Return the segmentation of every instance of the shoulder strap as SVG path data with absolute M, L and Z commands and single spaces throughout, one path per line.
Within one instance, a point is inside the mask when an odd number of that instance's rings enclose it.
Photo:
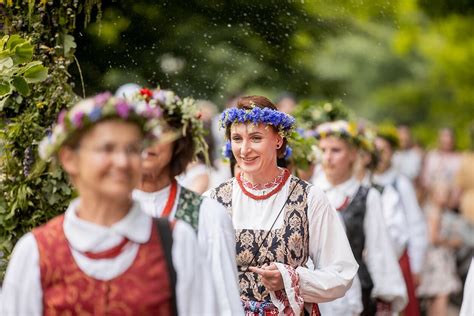
M 167 262 L 168 271 L 170 279 L 170 284 L 172 295 L 172 311 L 173 315 L 177 315 L 176 294 L 176 272 L 173 265 L 172 258 L 172 247 L 173 243 L 172 230 L 171 224 L 172 225 L 167 217 L 156 218 L 156 224 L 158 232 L 164 252 L 166 262 Z

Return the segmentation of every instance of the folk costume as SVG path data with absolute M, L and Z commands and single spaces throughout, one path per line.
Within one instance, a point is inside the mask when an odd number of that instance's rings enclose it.
M 147 192 L 135 189 L 133 193 L 133 198 L 140 203 L 144 212 L 153 218 L 164 217 L 182 220 L 191 225 L 196 232 L 201 252 L 212 272 L 212 278 L 219 306 L 219 315 L 242 315 L 242 310 L 239 295 L 235 257 L 235 239 L 231 220 L 223 206 L 213 200 L 201 196 L 194 192 L 187 189 L 177 181 L 173 179 L 170 185 L 156 192 Z M 164 113 L 164 119 L 169 126 L 174 122 L 176 131 L 180 133 L 192 132 L 194 147 L 194 157 L 199 153 L 204 153 L 207 147 L 204 138 L 204 130 L 198 116 L 198 110 L 193 100 L 188 97 L 182 100 L 172 92 L 158 89 L 153 90 L 143 89 L 134 98 L 139 102 L 159 107 Z
M 407 302 L 407 294 L 405 284 L 384 218 L 380 193 L 374 188 L 363 186 L 353 177 L 343 183 L 336 185 L 332 185 L 321 170 L 313 178 L 313 183 L 322 189 L 326 194 L 331 204 L 337 211 L 344 224 L 352 250 L 359 264 L 358 277 L 360 284 L 360 290 L 355 282 L 344 298 L 321 305 L 321 310 L 329 315 L 374 315 L 383 312 L 389 313 L 402 311 Z M 351 128 L 351 124 L 345 121 L 322 123 L 316 130 L 316 138 L 320 139 L 329 136 L 334 136 L 359 146 L 357 135 Z M 355 304 L 358 295 L 360 304 Z M 362 304 L 362 311 L 359 309 Z
M 140 203 L 142 209 L 146 214 L 155 218 L 166 216 L 172 219 L 184 220 L 194 228 L 202 255 L 213 272 L 212 277 L 219 304 L 219 315 L 240 315 L 243 311 L 240 303 L 235 258 L 235 236 L 231 220 L 223 206 L 209 198 L 200 196 L 175 182 L 157 192 L 150 193 L 134 189 L 133 198 Z
M 59 312 L 69 311 L 79 313 L 83 311 L 92 314 L 125 315 L 174 315 L 170 308 L 172 289 L 164 254 L 164 248 L 156 225 L 151 218 L 141 211 L 138 204 L 134 205 L 127 216 L 110 227 L 99 226 L 80 219 L 75 213 L 79 200 L 75 200 L 69 207 L 65 214 L 56 218 L 27 234 L 17 243 L 11 258 L 4 281 L 0 307 L 0 315 L 52 315 Z M 172 263 L 177 276 L 175 292 L 177 313 L 181 315 L 212 315 L 218 312 L 209 270 L 199 250 L 195 234 L 191 227 L 183 222 L 177 221 L 172 231 Z
M 382 173 L 374 174 L 373 179 L 374 183 L 385 188 L 385 190 L 390 187 L 397 191 L 399 198 L 399 204 L 405 215 L 407 225 L 408 241 L 407 246 L 399 260 L 406 283 L 409 297 L 409 303 L 405 312 L 408 315 L 419 315 L 419 309 L 417 300 L 415 294 L 414 280 L 412 278 L 413 273 L 419 274 L 421 272 L 425 258 L 425 255 L 428 243 L 427 238 L 427 229 L 424 216 L 419 206 L 413 186 L 410 180 L 396 172 L 394 168 L 390 168 Z
M 326 194 L 331 204 L 335 207 L 344 223 L 354 254 L 360 266 L 358 274 L 361 285 L 361 292 L 365 307 L 374 312 L 376 299 L 391 303 L 391 311 L 398 312 L 404 308 L 407 302 L 407 294 L 405 284 L 391 240 L 383 217 L 380 193 L 375 189 L 361 186 L 354 177 L 339 185 L 332 186 L 323 175 L 316 183 Z M 350 305 L 349 306 L 344 298 L 322 305 L 320 310 L 325 311 L 328 304 L 327 315 L 356 315 L 358 310 L 352 310 Z M 346 296 L 350 297 L 354 288 L 351 287 Z M 365 314 L 370 314 L 367 310 Z
M 195 233 L 189 225 L 179 221 L 172 223 L 165 219 L 155 221 L 139 209 L 138 203 L 133 203 L 122 218 L 109 226 L 101 225 L 78 217 L 78 208 L 87 202 L 80 197 L 70 204 L 65 214 L 56 217 L 22 237 L 15 247 L 6 272 L 0 305 L 0 315 L 48 315 L 71 314 L 106 315 L 192 315 L 215 314 L 217 305 L 209 275 L 210 271 L 198 250 Z M 62 112 L 51 134 L 44 138 L 39 147 L 42 162 L 52 160 L 60 149 L 79 133 L 105 120 L 119 120 L 135 123 L 145 135 L 163 136 L 158 120 L 160 113 L 149 107 L 140 108 L 124 99 L 111 97 L 108 92 L 79 102 L 68 112 Z M 121 153 L 130 159 L 139 159 L 141 147 L 130 145 Z M 101 154 L 111 155 L 116 153 L 108 147 Z M 86 190 L 89 195 L 99 193 Z M 97 202 L 89 197 L 88 202 Z
M 241 173 L 204 194 L 224 205 L 231 216 L 236 236 L 237 261 L 241 300 L 247 315 L 301 315 L 305 309 L 312 315 L 320 315 L 316 304 L 333 300 L 344 295 L 356 273 L 358 267 L 353 255 L 339 219 L 322 191 L 308 183 L 293 176 L 285 169 L 280 169 L 280 174 L 271 182 L 260 186 L 251 184 Z M 235 122 L 251 122 L 272 125 L 285 135 L 293 124 L 292 118 L 280 112 L 265 108 L 254 107 L 251 111 L 233 108 L 224 112 L 221 118 L 223 126 L 229 126 Z M 283 278 L 284 290 L 268 291 L 261 282 L 257 274 L 247 270 L 249 266 L 261 266 L 275 263 Z M 309 259 L 313 261 L 315 268 L 308 268 Z

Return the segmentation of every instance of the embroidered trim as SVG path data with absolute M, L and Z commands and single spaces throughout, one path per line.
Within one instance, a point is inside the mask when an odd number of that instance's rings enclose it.
M 264 184 L 254 184 L 245 178 L 243 174 L 241 174 L 241 176 L 242 184 L 246 187 L 253 190 L 261 190 L 273 188 L 277 185 L 278 185 L 283 181 L 285 169 L 279 167 L 280 171 L 279 175 L 269 182 Z
M 273 302 L 278 309 L 281 315 L 300 315 L 304 308 L 304 301 L 300 293 L 299 280 L 299 276 L 295 268 L 288 265 L 279 263 L 275 263 L 278 269 L 282 275 L 285 288 L 282 290 L 275 291 L 270 293 Z
M 239 186 L 244 194 L 255 200 L 262 200 L 266 199 L 279 192 L 282 188 L 286 182 L 290 175 L 289 171 L 286 169 L 282 169 L 284 170 L 281 181 L 275 188 L 268 193 L 266 194 L 260 195 L 256 195 L 246 190 L 242 177 L 243 179 L 242 173 L 238 174 L 236 178 L 239 185 Z

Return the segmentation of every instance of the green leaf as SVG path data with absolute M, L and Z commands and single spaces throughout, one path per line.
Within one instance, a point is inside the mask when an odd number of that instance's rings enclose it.
M 16 91 L 18 91 L 21 95 L 26 96 L 29 94 L 30 90 L 27 82 L 24 78 L 19 76 L 14 76 L 12 82 L 11 82 L 14 87 Z
M 4 82 L 0 82 L 0 97 L 2 97 L 10 93 L 11 91 L 10 83 L 2 81 Z
M 71 35 L 65 34 L 64 37 L 64 54 L 65 56 L 69 56 L 72 55 L 73 51 L 77 46 L 75 42 L 74 37 Z
M 4 35 L 0 40 L 0 50 L 3 50 L 5 45 L 7 42 L 9 38 L 9 35 Z
M 4 107 L 6 102 L 7 102 L 8 98 L 8 96 L 4 96 L 6 97 L 0 98 L 0 110 L 3 110 Z
M 24 44 L 24 43 L 28 41 L 22 38 L 17 34 L 14 34 L 9 37 L 6 45 L 6 49 L 9 50 L 13 51 L 14 50 L 16 46 Z M 4 37 L 2 40 L 3 41 Z
M 5 68 L 11 68 L 13 66 L 13 62 L 12 58 L 8 57 L 5 57 L 0 59 L 0 71 L 1 71 Z
M 13 60 L 15 64 L 19 64 L 27 62 L 31 60 L 33 56 L 33 45 L 30 44 L 32 43 L 26 42 L 16 46 L 14 50 Z
M 24 77 L 28 83 L 35 83 L 43 81 L 47 78 L 48 73 L 48 69 L 42 65 L 36 65 L 32 67 L 31 67 L 24 72 Z

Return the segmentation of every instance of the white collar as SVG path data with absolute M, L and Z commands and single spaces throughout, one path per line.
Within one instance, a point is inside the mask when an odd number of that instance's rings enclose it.
M 134 200 L 151 200 L 155 201 L 162 200 L 167 201 L 171 188 L 171 184 L 159 190 L 154 192 L 146 192 L 138 189 L 134 189 L 132 193 L 132 196 Z
M 352 177 L 344 182 L 337 185 L 332 185 L 327 179 L 325 175 L 319 178 L 319 185 L 321 189 L 327 193 L 330 192 L 337 192 L 345 196 L 353 197 L 360 185 L 360 184 L 356 179 L 355 177 Z
M 396 180 L 398 174 L 396 170 L 392 166 L 384 172 L 379 174 L 374 173 L 373 177 L 373 181 L 378 184 L 383 186 L 391 184 Z
M 151 233 L 151 218 L 140 210 L 139 203 L 134 202 L 130 210 L 126 216 L 116 223 L 109 227 L 98 225 L 84 220 L 77 217 L 76 212 L 80 199 L 78 198 L 71 202 L 66 212 L 63 226 L 66 237 L 72 248 L 82 252 L 89 251 L 100 251 L 109 248 L 111 244 L 115 244 L 126 238 L 133 242 L 143 244 L 149 240 Z

